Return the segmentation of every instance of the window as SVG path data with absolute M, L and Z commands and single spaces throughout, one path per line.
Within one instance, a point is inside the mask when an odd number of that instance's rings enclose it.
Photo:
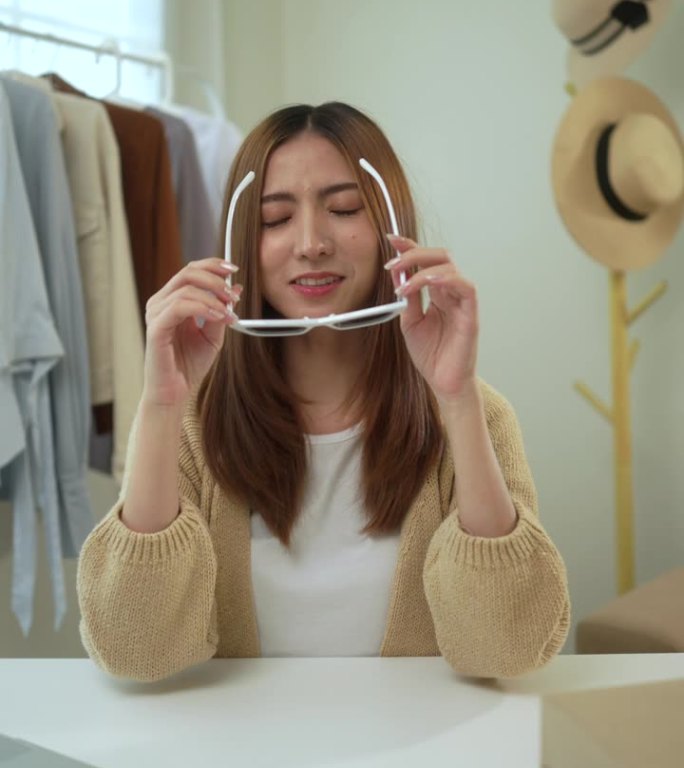
M 53 0 L 0 0 L 0 21 L 41 33 L 46 33 L 97 46 L 117 45 L 120 51 L 153 56 L 162 49 L 164 17 L 164 0 L 119 0 L 103 3 L 86 0 L 65 0 L 57 4 Z M 105 54 L 98 58 L 95 54 L 63 45 L 8 34 L 0 29 L 0 69 L 17 69 L 35 76 L 49 71 L 56 72 L 77 88 L 97 97 L 103 97 L 115 92 L 117 81 L 117 59 Z M 163 72 L 158 68 L 121 60 L 121 77 L 120 96 L 144 103 L 157 102 L 165 87 Z

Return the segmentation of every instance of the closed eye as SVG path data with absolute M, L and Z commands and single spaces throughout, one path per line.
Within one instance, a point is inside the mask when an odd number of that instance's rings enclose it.
M 331 210 L 331 214 L 332 213 L 339 216 L 351 216 L 361 211 L 362 207 L 351 209 L 341 209 Z
M 272 221 L 262 221 L 262 227 L 267 229 L 276 227 L 285 223 L 291 218 L 289 217 L 285 217 Z

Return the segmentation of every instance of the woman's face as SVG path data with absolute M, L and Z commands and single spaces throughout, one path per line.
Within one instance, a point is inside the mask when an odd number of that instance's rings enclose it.
M 316 317 L 358 309 L 368 305 L 379 277 L 379 249 L 376 235 L 364 206 L 352 170 L 332 142 L 314 133 L 305 131 L 278 147 L 272 154 L 267 165 L 261 203 L 262 226 L 260 256 L 264 299 L 285 318 Z

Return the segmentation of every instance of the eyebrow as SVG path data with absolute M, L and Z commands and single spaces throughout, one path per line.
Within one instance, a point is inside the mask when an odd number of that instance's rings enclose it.
M 320 199 L 342 191 L 351 190 L 357 190 L 358 186 L 356 182 L 346 182 L 335 184 L 324 188 L 317 194 Z M 289 202 L 295 202 L 296 198 L 292 193 L 284 192 L 275 192 L 261 197 L 261 204 L 284 201 Z

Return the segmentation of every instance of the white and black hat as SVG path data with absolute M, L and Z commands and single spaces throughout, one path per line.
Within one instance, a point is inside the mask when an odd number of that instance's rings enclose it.
M 567 74 L 569 81 L 579 89 L 596 77 L 619 74 L 649 46 L 653 38 L 664 22 L 671 5 L 671 0 L 569 0 L 553 0 L 553 15 L 555 23 L 570 44 L 567 60 Z

